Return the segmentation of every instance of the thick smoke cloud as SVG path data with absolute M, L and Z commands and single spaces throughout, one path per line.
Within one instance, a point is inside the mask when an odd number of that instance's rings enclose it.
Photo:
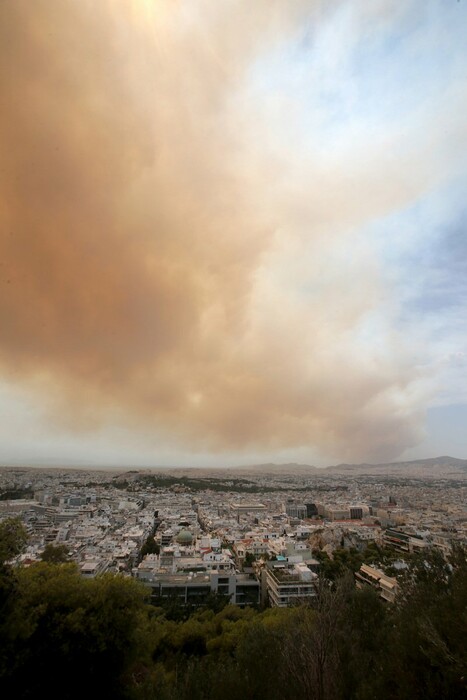
M 412 168 L 410 148 L 394 163 L 389 136 L 382 138 L 355 164 L 353 151 L 297 159 L 267 146 L 267 115 L 253 112 L 247 87 L 251 68 L 297 33 L 306 21 L 310 31 L 325 11 L 322 4 L 278 2 L 200 3 L 63 0 L 4 0 L 0 5 L 1 154 L 0 185 L 0 366 L 3 377 L 31 388 L 43 398 L 54 420 L 82 431 L 115 420 L 142 425 L 162 437 L 199 449 L 224 450 L 308 445 L 350 458 L 383 459 L 395 456 L 419 439 L 422 414 L 415 375 L 400 337 L 391 328 L 391 309 L 378 261 L 357 233 L 360 226 L 408 202 L 431 184 L 429 168 Z

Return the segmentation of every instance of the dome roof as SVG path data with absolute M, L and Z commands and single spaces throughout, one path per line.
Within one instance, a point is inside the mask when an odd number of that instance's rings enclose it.
M 179 544 L 192 544 L 193 538 L 193 536 L 191 532 L 186 529 L 181 529 L 176 539 Z

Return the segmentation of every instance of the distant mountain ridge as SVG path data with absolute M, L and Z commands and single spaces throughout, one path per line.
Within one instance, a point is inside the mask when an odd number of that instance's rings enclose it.
M 448 456 L 419 459 L 407 461 L 373 464 L 375 463 L 365 463 L 355 464 L 343 463 L 320 468 L 310 465 L 294 463 L 280 464 L 273 463 L 253 465 L 249 467 L 234 468 L 236 473 L 249 473 L 293 474 L 297 475 L 304 474 L 328 475 L 337 474 L 380 474 L 385 471 L 388 475 L 401 476 L 412 476 L 447 477 L 458 478 L 467 477 L 467 459 L 461 459 Z
M 440 457 L 412 460 L 411 461 L 393 462 L 382 464 L 358 464 L 354 465 L 346 464 L 342 464 L 327 468 L 325 471 L 339 473 L 352 473 L 381 474 L 384 470 L 388 475 L 425 476 L 435 476 L 446 477 L 467 476 L 467 460 L 445 456 Z
M 49 464 L 25 463 L 16 464 L 12 462 L 0 466 L 6 469 L 25 469 L 32 468 L 74 470 L 81 471 L 112 472 L 120 477 L 136 478 L 143 474 L 160 473 L 201 478 L 217 477 L 223 480 L 228 478 L 245 477 L 249 474 L 253 475 L 310 476 L 356 475 L 370 474 L 382 476 L 383 471 L 387 476 L 459 478 L 467 478 L 467 460 L 448 456 L 376 464 L 372 463 L 349 464 L 345 463 L 323 467 L 299 463 L 265 463 L 245 466 L 217 467 L 150 466 L 112 465 L 71 464 L 66 462 Z
M 413 466 L 417 465 L 428 466 L 434 466 L 441 465 L 459 467 L 463 469 L 467 469 L 467 459 L 461 459 L 448 456 L 440 456 L 442 457 L 420 459 L 400 462 L 378 463 L 372 463 L 350 464 L 344 463 L 337 465 L 326 467 L 326 469 L 345 468 L 360 468 L 364 467 L 379 468 L 383 468 L 393 466 Z

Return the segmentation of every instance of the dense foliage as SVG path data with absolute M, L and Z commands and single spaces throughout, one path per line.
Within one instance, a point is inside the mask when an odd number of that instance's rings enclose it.
M 245 699 L 366 700 L 373 698 L 464 698 L 467 692 L 467 657 L 465 641 L 467 626 L 467 569 L 465 549 L 455 549 L 449 565 L 435 552 L 412 559 L 403 577 L 402 594 L 395 605 L 385 605 L 372 590 L 357 591 L 349 570 L 330 570 L 332 581 L 323 578 L 316 605 L 289 609 L 243 610 L 212 598 L 200 609 L 181 614 L 180 607 L 167 605 L 163 608 L 148 604 L 148 589 L 131 579 L 107 575 L 84 581 L 73 564 L 44 561 L 26 568 L 13 568 L 8 563 L 24 543 L 24 533 L 18 523 L 8 521 L 0 526 L 0 589 L 2 593 L 0 629 L 0 691 L 3 697 L 27 698 L 43 693 L 50 698 L 106 697 L 136 700 L 214 700 Z

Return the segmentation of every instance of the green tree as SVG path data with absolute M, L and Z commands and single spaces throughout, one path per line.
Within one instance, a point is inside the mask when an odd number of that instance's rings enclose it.
M 0 678 L 8 664 L 6 651 L 8 644 L 8 620 L 16 602 L 17 586 L 17 579 L 15 570 L 10 566 L 10 560 L 20 553 L 24 546 L 27 540 L 27 534 L 23 525 L 19 519 L 15 518 L 9 518 L 0 523 Z
M 148 554 L 154 554 L 158 555 L 160 551 L 160 546 L 155 540 L 153 535 L 149 535 L 145 541 L 141 549 L 140 556 L 141 559 Z
M 359 590 L 352 586 L 342 612 L 337 639 L 339 662 L 338 672 L 340 693 L 343 698 L 374 698 L 373 689 L 373 679 L 379 677 L 382 655 L 390 653 L 387 642 L 390 632 L 387 615 L 388 607 L 381 599 L 376 591 L 369 587 Z
M 3 622 L 7 613 L 7 608 L 15 594 L 16 580 L 15 572 L 10 565 L 9 561 L 19 554 L 23 548 L 27 540 L 27 533 L 23 525 L 19 519 L 15 518 L 9 518 L 0 523 L 0 644 L 2 639 L 3 629 Z
M 339 641 L 347 604 L 354 589 L 353 577 L 348 573 L 332 586 L 324 579 L 320 579 L 316 603 L 311 607 L 304 606 L 299 618 L 289 629 L 284 638 L 283 654 L 285 662 L 286 677 L 292 678 L 296 687 L 296 691 L 300 696 L 309 700 L 335 700 L 341 697 L 341 670 Z
M 246 552 L 246 554 L 243 563 L 243 567 L 246 568 L 244 567 L 248 568 L 251 567 L 256 560 L 256 559 L 255 555 L 251 552 Z
M 384 658 L 382 679 L 385 691 L 398 697 L 410 697 L 415 699 L 454 698 L 467 697 L 467 648 L 465 641 L 467 626 L 467 577 L 466 548 L 456 547 L 448 563 L 437 549 L 421 552 L 412 558 L 406 571 L 400 578 L 401 594 L 391 612 L 391 636 L 388 640 L 392 652 Z
M 69 555 L 68 548 L 64 545 L 59 545 L 47 544 L 44 549 L 41 555 L 41 560 L 45 562 L 58 564 L 59 563 L 65 563 L 69 561 Z
M 44 562 L 18 571 L 15 604 L 6 623 L 6 645 L 2 676 L 2 684 L 6 696 L 27 697 L 34 692 L 52 697 L 81 698 L 89 692 L 100 693 L 116 698 L 123 697 L 122 677 L 139 655 L 144 654 L 144 642 L 149 610 L 145 603 L 146 590 L 131 579 L 107 575 L 88 581 L 79 576 L 74 564 L 48 564 Z
M 8 518 L 0 523 L 0 565 L 6 565 L 8 561 L 20 553 L 27 541 L 27 533 L 25 528 L 21 521 L 17 518 Z

